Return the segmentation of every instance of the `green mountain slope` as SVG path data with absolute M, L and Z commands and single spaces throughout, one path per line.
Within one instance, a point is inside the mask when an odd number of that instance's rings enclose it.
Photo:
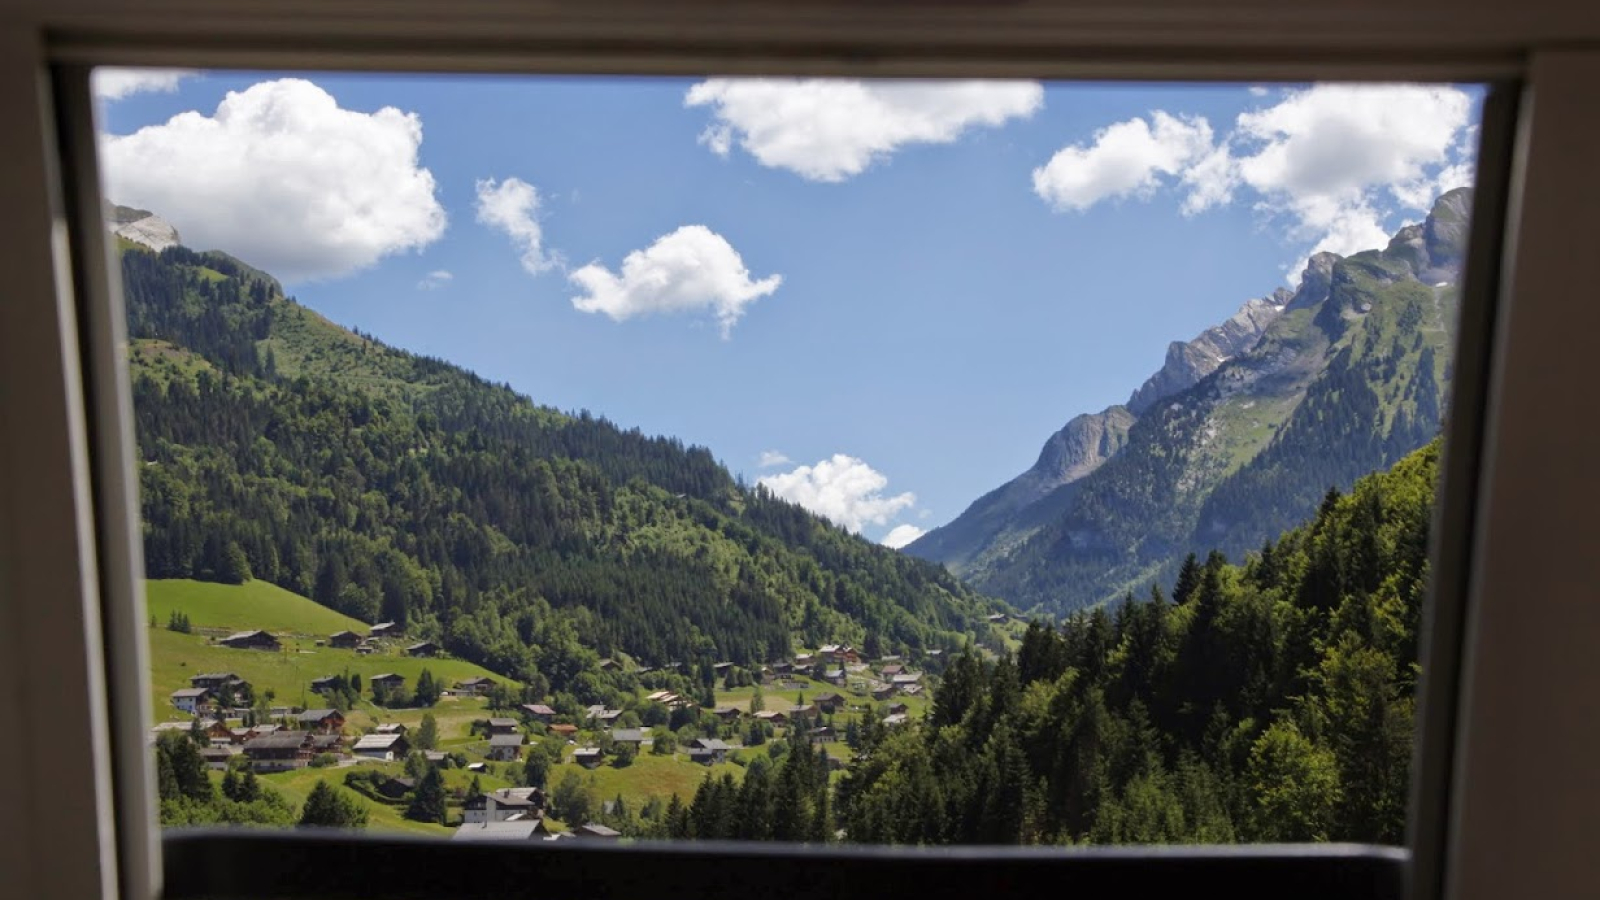
M 129 248 L 121 256 L 129 315 L 147 566 L 151 577 L 230 582 L 259 578 L 364 621 L 398 620 L 413 634 L 439 639 L 452 653 L 537 687 L 592 692 L 596 658 L 626 654 L 645 664 L 766 661 L 803 645 L 846 640 L 878 653 L 953 646 L 987 628 L 980 616 L 996 609 L 937 566 L 869 543 L 757 488 L 741 486 L 705 449 L 622 429 L 588 414 L 564 415 L 439 360 L 409 354 L 337 326 L 283 296 L 276 282 L 226 255 L 173 247 L 158 254 Z
M 1403 229 L 1385 249 L 1342 258 L 1326 253 L 1313 257 L 1299 287 L 1254 336 L 1239 328 L 1241 351 L 1218 359 L 1215 369 L 1175 393 L 1161 395 L 1159 388 L 1183 382 L 1158 376 L 1134 394 L 1142 413 L 1094 467 L 1022 506 L 997 512 L 991 498 L 1013 491 L 1021 479 L 976 503 L 962 518 L 910 545 L 910 552 L 949 564 L 976 587 L 1023 607 L 1061 611 L 1093 605 L 1153 579 L 1170 578 L 1183 554 L 1217 548 L 1235 557 L 1311 514 L 1329 487 L 1348 488 L 1358 476 L 1390 465 L 1437 434 L 1446 390 L 1457 299 L 1454 283 L 1463 247 L 1469 193 L 1461 189 L 1442 196 L 1425 223 Z
M 1175 604 L 1154 588 L 1150 596 L 1071 615 L 1060 629 L 1032 622 L 1016 655 L 990 664 L 965 653 L 944 673 L 927 720 L 890 731 L 872 730 L 833 798 L 838 824 L 852 841 L 908 843 L 1204 843 L 1334 841 L 1399 844 L 1404 837 L 1417 677 L 1417 635 L 1426 588 L 1428 534 L 1438 469 L 1438 439 L 1384 471 L 1359 480 L 1349 495 L 1328 495 L 1311 518 L 1235 567 L 1215 553 L 1195 569 L 1192 588 Z

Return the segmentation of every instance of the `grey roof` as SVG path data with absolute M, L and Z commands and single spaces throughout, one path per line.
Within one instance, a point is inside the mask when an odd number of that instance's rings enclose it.
M 537 838 L 542 828 L 542 819 L 464 824 L 459 826 L 451 838 L 452 841 L 506 841 L 533 840 Z
M 613 739 L 618 742 L 631 743 L 639 743 L 647 738 L 643 729 L 635 728 L 620 728 L 613 730 L 612 735 Z
M 251 638 L 259 635 L 271 638 L 270 634 L 262 630 L 250 630 L 232 634 L 222 639 L 224 642 L 229 641 Z
M 536 808 L 539 804 L 529 796 L 512 794 L 506 789 L 501 789 L 489 795 L 495 802 L 497 806 L 508 808 Z
M 175 699 L 178 698 L 200 697 L 210 694 L 210 689 L 204 688 L 187 688 L 172 692 L 171 697 Z
M 492 685 L 497 683 L 491 678 L 480 676 L 464 679 L 457 682 L 458 685 L 467 685 L 467 686 L 486 683 Z
M 392 722 L 379 724 L 374 728 L 374 732 L 380 734 L 403 734 L 407 729 L 403 723 Z
M 214 673 L 202 673 L 197 675 L 191 676 L 190 681 L 203 680 L 234 681 L 243 681 L 235 673 L 229 672 L 218 672 Z
M 404 676 L 392 673 L 383 673 L 371 676 L 368 680 L 370 683 L 395 680 L 404 681 Z
M 601 748 L 580 748 L 574 752 L 574 759 L 581 757 L 587 758 L 590 757 L 598 757 L 603 756 Z
M 516 727 L 518 723 L 517 719 L 506 717 L 493 717 L 488 720 L 490 727 Z
M 279 731 L 274 733 L 260 736 L 246 742 L 243 747 L 247 752 L 253 750 L 294 749 L 303 746 L 309 733 L 301 731 Z
M 603 825 L 595 823 L 588 823 L 574 830 L 579 836 L 605 837 L 620 837 L 620 832 Z
M 303 723 L 319 723 L 326 719 L 337 715 L 342 717 L 341 713 L 334 709 L 318 709 L 312 710 L 308 709 L 298 715 L 298 720 Z
M 535 715 L 556 715 L 555 711 L 547 705 L 541 704 L 524 704 L 521 708 Z
M 497 734 L 490 737 L 489 741 L 490 747 L 518 747 L 523 745 L 524 741 L 524 736 L 520 734 Z
M 357 751 L 366 750 L 388 750 L 397 742 L 403 741 L 403 735 L 390 735 L 370 734 L 362 737 L 357 740 L 352 749 Z

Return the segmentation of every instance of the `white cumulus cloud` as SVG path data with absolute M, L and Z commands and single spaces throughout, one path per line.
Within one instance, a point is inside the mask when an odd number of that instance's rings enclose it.
M 1090 143 L 1066 146 L 1032 175 L 1036 192 L 1058 210 L 1084 210 L 1103 200 L 1129 196 L 1145 198 L 1166 187 L 1186 191 L 1181 208 L 1186 216 L 1229 203 L 1243 193 L 1262 214 L 1284 224 L 1287 237 L 1312 253 L 1328 251 L 1344 255 L 1386 245 L 1391 229 L 1385 224 L 1398 212 L 1425 212 L 1439 193 L 1471 183 L 1476 128 L 1470 124 L 1472 101 L 1466 92 L 1450 86 L 1329 84 L 1279 92 L 1249 91 L 1267 103 L 1238 115 L 1231 131 L 1217 141 L 1207 120 L 1155 111 L 1149 118 L 1116 123 L 1097 132 Z M 1298 277 L 1303 262 L 1290 267 L 1291 278 Z
M 515 177 L 496 182 L 493 178 L 476 181 L 477 220 L 506 234 L 522 250 L 521 261 L 523 268 L 531 274 L 538 274 L 552 267 L 554 261 L 544 252 L 542 229 L 537 217 L 541 201 L 536 187 Z
M 335 98 L 309 80 L 283 78 L 227 94 L 210 117 L 193 110 L 127 135 L 102 137 L 102 152 L 108 196 L 116 202 L 148 209 L 173 223 L 191 246 L 226 250 L 290 282 L 340 276 L 372 265 L 384 256 L 429 245 L 444 233 L 447 215 L 435 197 L 434 176 L 418 162 L 423 126 L 417 115 L 389 107 L 368 113 L 340 108 Z
M 1176 176 L 1213 151 L 1213 131 L 1204 117 L 1178 117 L 1156 110 L 1148 120 L 1137 118 L 1108 126 L 1095 133 L 1092 143 L 1062 147 L 1046 165 L 1033 170 L 1034 191 L 1058 210 L 1084 211 L 1102 200 L 1130 196 L 1150 196 L 1162 182 L 1161 176 Z
M 771 468 L 788 464 L 793 461 L 785 454 L 779 451 L 773 450 L 770 450 L 761 452 L 758 463 L 760 468 Z
M 431 290 L 446 286 L 453 278 L 453 274 L 445 270 L 435 270 L 424 276 L 417 284 L 417 288 L 421 290 Z
M 901 549 L 921 537 L 925 532 L 922 528 L 911 524 L 902 524 L 894 527 L 880 540 L 882 544 L 894 549 Z
M 775 274 L 753 281 L 739 253 L 721 235 L 702 225 L 685 225 L 658 239 L 646 249 L 629 252 L 618 274 L 595 262 L 570 273 L 569 278 L 585 292 L 571 301 L 580 311 L 604 314 L 617 321 L 648 314 L 708 312 L 715 317 L 725 340 L 751 303 L 778 290 L 783 276 Z
M 91 90 L 95 96 L 112 102 L 134 94 L 147 92 L 170 93 L 175 91 L 182 80 L 195 74 L 193 70 L 171 69 L 127 68 L 101 67 L 91 72 Z
M 779 497 L 789 500 L 854 532 L 858 532 L 866 525 L 886 525 L 901 512 L 915 503 L 915 496 L 911 491 L 892 496 L 884 494 L 888 479 L 861 459 L 843 454 L 836 454 L 811 466 L 803 465 L 789 472 L 762 477 L 758 481 Z
M 711 79 L 692 86 L 684 99 L 688 107 L 710 106 L 714 120 L 701 135 L 701 141 L 717 154 L 727 156 L 736 143 L 765 167 L 787 169 L 813 181 L 838 182 L 853 176 L 906 145 L 952 143 L 971 127 L 997 127 L 1014 118 L 1028 118 L 1043 105 L 1043 90 L 1038 83 L 995 81 L 886 81 L 869 83 L 851 80 L 813 79 Z

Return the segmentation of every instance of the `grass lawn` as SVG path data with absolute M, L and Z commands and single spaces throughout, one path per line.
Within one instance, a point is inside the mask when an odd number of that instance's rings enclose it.
M 338 631 L 349 630 L 365 634 L 368 628 L 366 624 L 264 581 L 254 580 L 241 585 L 216 584 L 184 579 L 151 580 L 146 583 L 146 601 L 149 614 L 155 616 L 159 626 L 165 626 L 172 612 L 180 611 L 188 615 L 194 627 L 232 631 L 259 629 L 271 632 L 324 638 Z
M 148 603 L 159 625 L 148 630 L 153 711 L 155 721 L 188 719 L 171 705 L 170 693 L 189 686 L 189 677 L 206 672 L 233 672 L 251 683 L 258 694 L 273 690 L 276 704 L 319 706 L 321 701 L 308 691 L 312 679 L 347 671 L 362 676 L 364 684 L 372 675 L 389 672 L 405 676 L 409 689 L 425 667 L 448 685 L 465 678 L 488 676 L 515 688 L 521 685 L 466 661 L 443 658 L 426 659 L 403 656 L 396 646 L 367 656 L 354 651 L 315 645 L 317 640 L 342 629 L 366 631 L 363 624 L 303 597 L 257 580 L 238 586 L 179 580 L 158 580 L 147 583 Z M 195 628 L 241 630 L 258 628 L 279 634 L 285 649 L 277 652 L 235 649 L 212 643 L 206 634 L 170 632 L 164 625 L 173 610 L 187 614 Z M 481 700 L 442 701 L 434 711 L 444 736 L 465 738 L 469 719 L 487 717 Z M 393 720 L 412 726 L 420 722 L 423 710 L 385 711 L 364 703 L 352 716 L 358 726 Z
M 592 788 L 596 801 L 612 800 L 620 794 L 628 805 L 636 811 L 651 796 L 659 797 L 665 803 L 675 792 L 687 804 L 708 772 L 718 780 L 725 773 L 732 773 L 736 780 L 742 780 L 744 768 L 730 762 L 708 767 L 690 761 L 682 750 L 672 757 L 651 755 L 647 748 L 630 766 L 618 769 L 608 763 L 590 771 L 570 762 L 553 766 L 548 777 L 547 787 L 553 789 L 570 773 L 575 773 Z
M 324 781 L 354 797 L 369 809 L 369 830 L 412 833 L 448 837 L 454 830 L 449 827 L 417 822 L 404 817 L 405 804 L 389 804 L 377 802 L 344 787 L 345 773 L 354 770 L 366 771 L 375 768 L 390 775 L 404 776 L 404 766 L 400 763 L 373 763 L 363 762 L 354 767 L 307 768 L 290 772 L 275 773 L 258 776 L 262 784 L 269 786 L 280 793 L 297 808 L 302 807 L 317 781 Z M 460 769 L 442 770 L 447 791 L 466 791 L 476 776 L 483 790 L 493 790 L 513 785 L 505 779 L 488 773 L 479 774 Z M 460 810 L 452 795 L 450 808 L 452 820 L 459 819 Z M 214 773 L 214 779 L 220 782 L 220 773 Z

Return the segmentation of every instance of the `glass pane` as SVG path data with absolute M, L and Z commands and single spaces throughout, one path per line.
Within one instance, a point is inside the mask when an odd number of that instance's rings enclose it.
M 1222 85 L 483 78 L 100 70 L 102 162 L 130 320 L 163 824 L 345 825 L 471 840 L 732 839 L 915 844 L 1402 841 L 1428 536 L 1452 354 L 1481 89 L 1446 85 Z

